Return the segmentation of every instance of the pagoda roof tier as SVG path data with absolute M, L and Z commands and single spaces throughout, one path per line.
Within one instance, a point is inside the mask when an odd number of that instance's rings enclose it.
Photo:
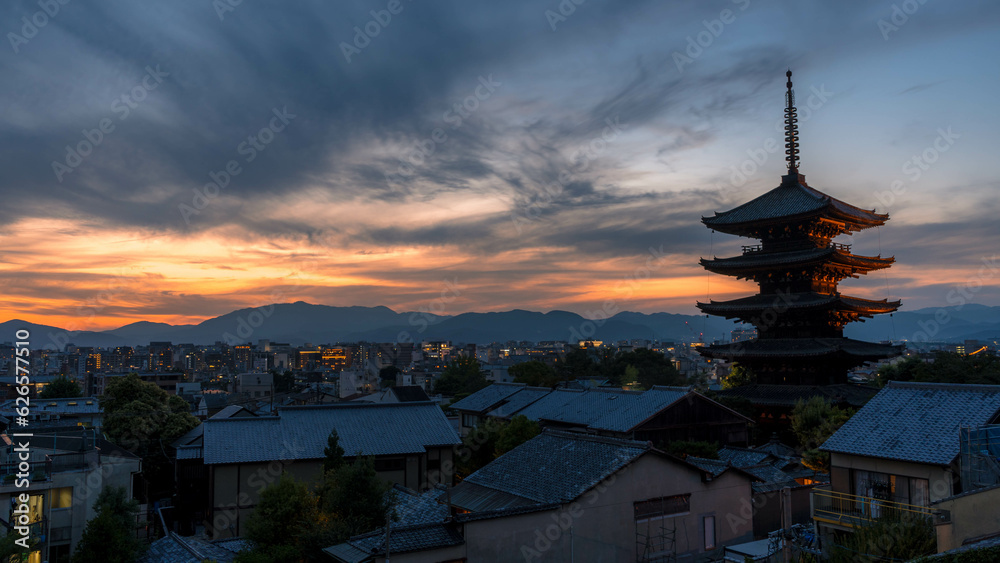
M 731 318 L 740 318 L 750 316 L 758 316 L 768 309 L 795 310 L 805 312 L 828 310 L 850 312 L 866 317 L 895 311 L 901 305 L 900 301 L 872 300 L 835 294 L 825 294 L 814 292 L 798 292 L 800 293 L 760 294 L 748 297 L 726 301 L 711 301 L 707 303 L 697 303 L 698 308 L 706 313 Z
M 750 236 L 766 225 L 795 223 L 815 218 L 825 218 L 841 224 L 840 231 L 845 234 L 881 225 L 889 218 L 888 214 L 879 214 L 872 210 L 862 209 L 832 197 L 806 185 L 804 176 L 800 174 L 790 174 L 782 177 L 781 185 L 750 201 L 728 211 L 716 212 L 714 216 L 701 218 L 704 224 L 716 231 L 742 236 Z
M 874 343 L 845 338 L 782 338 L 780 339 L 758 339 L 742 342 L 701 347 L 698 352 L 707 357 L 725 359 L 731 361 L 742 361 L 748 359 L 779 359 L 810 358 L 816 359 L 841 357 L 858 359 L 860 363 L 864 361 L 872 361 L 897 356 L 902 352 L 904 346 Z
M 762 271 L 772 271 L 779 268 L 796 268 L 814 265 L 828 264 L 846 267 L 858 272 L 864 272 L 889 267 L 894 261 L 894 257 L 871 257 L 851 254 L 840 245 L 831 244 L 825 247 L 794 251 L 776 252 L 748 252 L 740 256 L 728 258 L 701 259 L 701 265 L 712 272 L 728 275 L 739 275 Z

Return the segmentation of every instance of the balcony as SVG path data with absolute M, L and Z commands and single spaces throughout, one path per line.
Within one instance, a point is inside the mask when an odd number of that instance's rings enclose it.
M 772 241 L 767 246 L 768 252 L 811 250 L 817 248 L 822 248 L 822 246 L 817 247 L 807 241 Z M 756 244 L 754 245 L 741 245 L 741 251 L 743 255 L 765 251 L 764 244 Z M 826 247 L 848 253 L 851 251 L 852 245 L 833 242 L 829 242 Z
M 812 491 L 812 516 L 815 521 L 850 528 L 868 525 L 875 520 L 888 517 L 901 518 L 922 517 L 926 518 L 943 517 L 942 511 L 933 510 L 928 507 L 895 502 L 894 501 L 832 491 L 822 488 L 817 488 Z

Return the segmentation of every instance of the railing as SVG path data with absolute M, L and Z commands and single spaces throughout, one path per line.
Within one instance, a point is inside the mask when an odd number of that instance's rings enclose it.
M 785 242 L 773 241 L 767 244 L 769 251 L 790 250 L 807 250 L 811 248 L 816 248 L 803 241 Z M 758 244 L 754 245 L 742 245 L 741 250 L 744 255 L 752 253 L 759 252 L 764 250 L 764 244 Z M 831 242 L 826 247 L 850 253 L 852 245 L 839 243 Z
M 28 477 L 31 481 L 46 481 L 51 478 L 52 468 L 51 460 L 42 461 L 29 462 Z M 21 472 L 20 463 L 9 463 L 5 464 L 0 464 L 0 486 L 13 485 Z
M 820 489 L 814 489 L 812 493 L 812 515 L 814 520 L 851 527 L 861 526 L 870 524 L 874 520 L 885 518 L 912 518 L 917 517 L 932 518 L 938 515 L 936 511 L 924 506 L 906 504 L 887 500 Z

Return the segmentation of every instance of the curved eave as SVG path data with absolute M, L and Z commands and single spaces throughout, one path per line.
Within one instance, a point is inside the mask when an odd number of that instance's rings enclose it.
M 850 312 L 865 317 L 894 312 L 901 306 L 901 301 L 875 300 L 835 295 L 825 296 L 818 294 L 786 294 L 782 296 L 772 295 L 762 295 L 726 301 L 697 302 L 696 306 L 705 313 L 728 318 L 737 318 L 762 314 L 766 310 L 779 307 L 805 313 L 825 311 Z
M 863 272 L 890 267 L 895 261 L 894 257 L 873 257 L 850 254 L 837 249 L 829 248 L 822 252 L 803 253 L 776 252 L 772 253 L 753 253 L 727 258 L 700 259 L 700 264 L 706 269 L 714 273 L 729 274 L 740 272 L 750 272 L 767 271 L 776 269 L 805 267 L 820 264 L 828 264 L 853 268 Z

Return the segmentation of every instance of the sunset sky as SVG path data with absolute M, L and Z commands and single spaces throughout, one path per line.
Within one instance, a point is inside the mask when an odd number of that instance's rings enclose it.
M 903 310 L 946 305 L 948 292 L 963 286 L 976 303 L 1000 306 L 1000 269 L 981 268 L 1000 254 L 1000 110 L 1000 4 L 991 1 L 823 2 L 740 0 L 693 2 L 620 1 L 366 2 L 143 2 L 68 2 L 50 17 L 34 1 L 4 2 L 0 18 L 7 42 L 0 50 L 2 117 L 0 140 L 0 321 L 16 318 L 78 330 L 104 330 L 140 320 L 191 324 L 241 307 L 295 301 L 334 305 L 386 305 L 400 312 L 424 308 L 455 286 L 442 313 L 519 309 L 594 311 L 610 300 L 618 310 L 694 313 L 696 300 L 733 298 L 755 287 L 703 272 L 697 259 L 735 254 L 747 240 L 708 231 L 699 218 L 730 208 L 777 186 L 785 169 L 781 155 L 764 150 L 780 137 L 786 67 L 793 69 L 800 116 L 802 171 L 810 185 L 859 206 L 892 214 L 887 226 L 840 239 L 862 254 L 895 255 L 893 268 L 840 286 L 845 293 L 903 299 Z M 228 184 L 217 193 L 208 185 L 230 166 Z

